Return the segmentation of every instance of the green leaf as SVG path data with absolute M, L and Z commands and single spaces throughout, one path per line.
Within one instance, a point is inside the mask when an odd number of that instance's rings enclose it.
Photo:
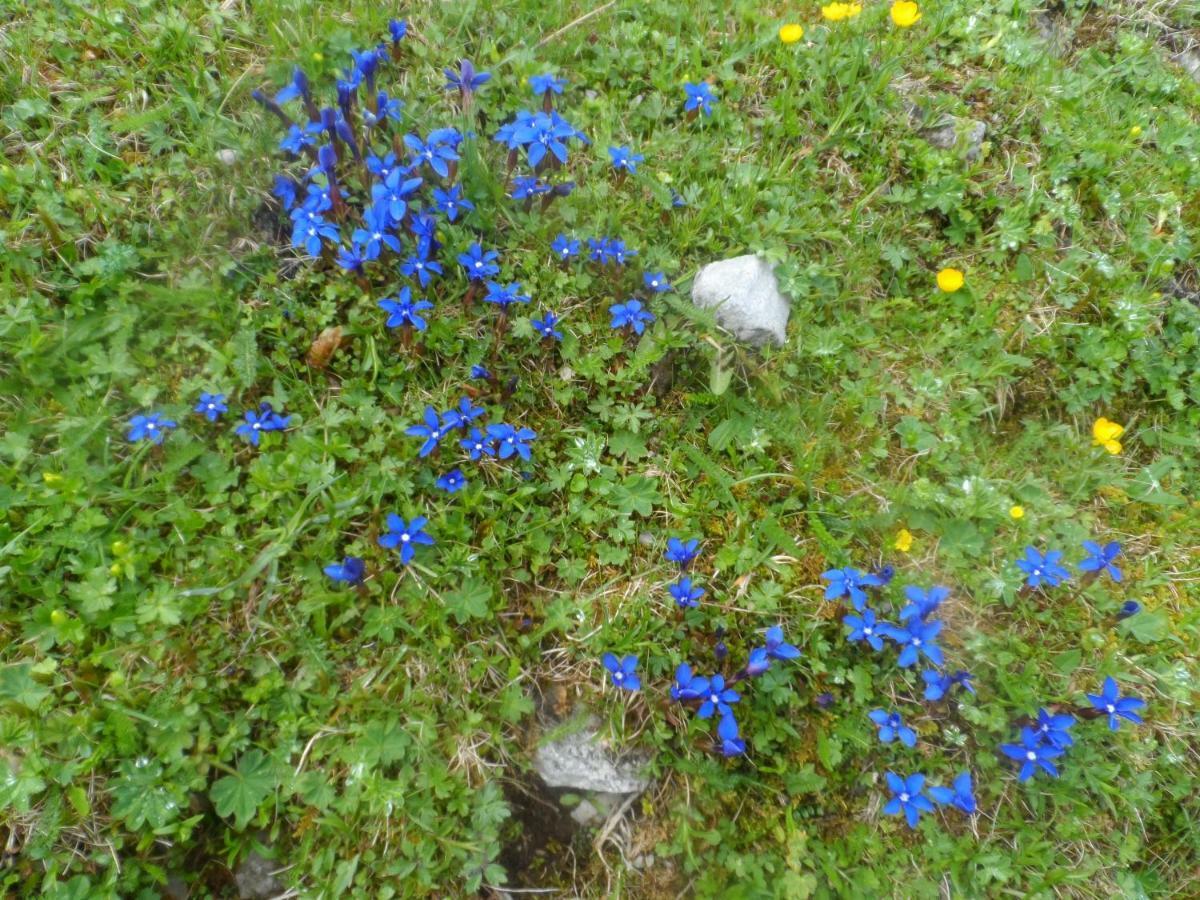
M 1140 643 L 1154 643 L 1165 639 L 1170 633 L 1170 623 L 1166 611 L 1161 609 L 1143 611 L 1125 620 L 1121 626 L 1123 630 Z
M 249 751 L 239 760 L 236 772 L 225 776 L 215 782 L 210 790 L 210 796 L 219 815 L 225 817 L 233 815 L 237 829 L 242 829 L 255 814 L 260 804 L 275 790 L 276 782 L 271 761 L 263 751 L 256 748 Z
M 469 577 L 461 585 L 444 596 L 445 607 L 458 624 L 463 624 L 470 620 L 483 618 L 488 615 L 493 593 L 491 585 L 479 578 Z
M 0 701 L 9 701 L 26 707 L 31 710 L 36 710 L 51 692 L 49 688 L 35 681 L 32 675 L 33 666 L 29 663 L 20 663 L 0 669 Z

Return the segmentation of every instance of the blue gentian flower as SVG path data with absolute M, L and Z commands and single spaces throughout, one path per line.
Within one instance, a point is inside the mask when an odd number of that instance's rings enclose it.
M 672 286 L 663 272 L 645 272 L 643 275 L 643 282 L 647 289 L 654 293 L 664 293 L 672 290 Z
M 926 670 L 920 675 L 926 684 L 925 695 L 925 700 L 938 701 L 948 694 L 956 684 L 974 695 L 975 690 L 971 682 L 971 674 L 965 670 L 959 670 L 952 674 L 939 672 L 935 670 Z
M 607 251 L 608 257 L 616 266 L 623 266 L 629 258 L 637 255 L 637 250 L 627 248 L 624 241 L 619 239 L 613 239 L 608 244 Z
M 745 742 L 738 736 L 738 725 L 732 713 L 722 716 L 717 728 L 720 749 L 723 755 L 728 758 L 744 755 L 746 750 Z
M 783 629 L 779 626 L 772 626 L 765 632 L 766 650 L 767 654 L 773 659 L 782 660 L 789 660 L 797 658 L 801 655 L 801 651 L 793 645 L 785 642 Z
M 668 541 L 667 549 L 664 553 L 664 559 L 669 562 L 674 562 L 682 568 L 690 562 L 699 554 L 699 539 L 689 539 L 685 541 L 676 537 L 670 537 Z
M 893 579 L 895 574 L 895 570 L 894 566 L 887 564 L 878 569 L 873 573 L 879 580 L 881 586 L 887 586 Z
M 407 198 L 421 186 L 423 180 L 419 177 L 407 178 L 407 171 L 398 166 L 390 172 L 382 182 L 374 184 L 371 189 L 372 203 L 379 204 L 387 211 L 392 223 L 398 223 L 403 219 L 407 210 Z
M 882 638 L 886 633 L 886 629 L 882 627 L 889 623 L 877 623 L 875 612 L 868 607 L 863 606 L 860 611 L 861 615 L 848 615 L 842 619 L 843 624 L 852 629 L 846 639 L 852 642 L 865 641 L 876 651 L 882 650 L 883 646 Z
M 615 304 L 609 307 L 609 312 L 611 317 L 610 328 L 617 329 L 627 327 L 637 334 L 642 334 L 647 324 L 655 320 L 655 316 L 643 307 L 642 303 L 636 299 L 631 299 L 622 304 Z
M 712 111 L 711 104 L 716 98 L 709 83 L 703 82 L 696 83 L 685 82 L 684 87 L 686 98 L 684 109 L 688 112 L 698 110 L 705 116 L 710 116 Z
M 483 407 L 475 406 L 470 397 L 462 396 L 457 407 L 447 411 L 443 421 L 444 425 L 448 424 L 452 427 L 460 428 L 464 430 L 475 420 L 484 415 L 486 411 Z
M 476 462 L 483 456 L 496 456 L 495 446 L 491 438 L 478 428 L 472 428 L 468 436 L 459 442 L 463 450 L 467 451 L 471 460 Z
M 452 494 L 464 489 L 467 485 L 467 481 L 460 469 L 455 468 L 439 477 L 435 482 L 436 487 L 448 493 Z
M 1107 716 L 1110 730 L 1115 731 L 1119 729 L 1121 717 L 1135 724 L 1140 724 L 1144 721 L 1136 711 L 1145 707 L 1146 703 L 1142 699 L 1134 697 L 1121 698 L 1116 681 L 1111 676 L 1105 678 L 1100 695 L 1086 694 L 1089 700 L 1095 708 Z
M 868 598 L 862 588 L 883 586 L 881 580 L 877 575 L 864 573 L 852 568 L 831 569 L 821 574 L 821 578 L 830 582 L 823 597 L 828 600 L 835 599 L 845 596 L 849 596 L 855 609 L 859 611 L 863 610 Z
M 731 704 L 738 702 L 740 698 L 739 694 L 731 688 L 726 688 L 724 677 L 718 674 L 710 678 L 708 691 L 704 696 L 704 701 L 697 710 L 698 718 L 707 719 L 718 713 L 722 716 L 729 715 L 731 711 Z
M 886 629 L 881 626 L 886 636 L 891 637 L 902 649 L 897 663 L 903 668 L 911 666 L 922 656 L 939 666 L 943 664 L 944 657 L 941 649 L 936 643 L 936 638 L 942 628 L 942 621 L 926 621 L 912 621 L 906 626 L 887 625 Z
M 976 811 L 976 802 L 973 794 L 972 779 L 969 771 L 964 771 L 957 776 L 951 788 L 935 786 L 929 788 L 929 793 L 937 804 L 954 806 L 967 815 L 974 815 Z
M 1121 569 L 1112 562 L 1121 552 L 1121 544 L 1115 541 L 1107 543 L 1102 547 L 1094 541 L 1083 541 L 1083 548 L 1090 555 L 1077 565 L 1080 570 L 1086 572 L 1106 571 L 1114 582 L 1120 583 L 1123 577 Z
M 273 413 L 266 411 L 258 413 L 253 410 L 247 410 L 244 414 L 244 421 L 235 428 L 235 432 L 250 444 L 256 447 L 260 445 L 260 436 L 263 431 L 274 430 L 269 427 Z
M 481 281 L 499 273 L 499 267 L 494 261 L 499 258 L 499 253 L 494 250 L 484 251 L 480 243 L 473 243 L 466 251 L 458 256 L 458 261 L 465 271 L 469 281 Z
M 921 814 L 935 811 L 932 802 L 922 794 L 926 776 L 919 774 L 914 774 L 904 778 L 890 771 L 886 775 L 886 779 L 893 796 L 883 807 L 883 812 L 888 815 L 896 815 L 903 813 L 910 828 L 916 829 Z
M 389 513 L 386 518 L 387 529 L 378 539 L 378 543 L 386 549 L 399 549 L 401 564 L 408 564 L 414 558 L 416 545 L 432 546 L 436 541 L 423 530 L 428 520 L 419 516 L 406 523 L 404 519 L 394 513 Z
M 699 606 L 698 601 L 705 593 L 704 589 L 693 585 L 691 578 L 683 576 L 679 581 L 669 586 L 669 592 L 680 608 L 693 608 Z
M 528 80 L 533 94 L 537 96 L 541 96 L 549 93 L 562 94 L 567 83 L 550 73 L 545 73 L 538 75 L 530 76 Z
M 500 423 L 486 426 L 486 433 L 496 444 L 496 453 L 500 460 L 507 459 L 515 454 L 525 461 L 529 461 L 531 457 L 531 449 L 528 443 L 536 438 L 536 432 L 528 428 L 523 427 L 518 429 L 508 424 Z
M 724 641 L 719 638 L 724 631 L 719 626 L 718 631 L 718 639 L 713 648 L 713 652 L 715 659 L 719 662 L 723 661 L 728 656 L 728 648 Z
M 477 72 L 470 60 L 462 59 L 458 71 L 448 68 L 443 69 L 447 80 L 445 86 L 446 90 L 458 90 L 465 100 L 492 78 L 491 74 L 486 72 Z
M 614 146 L 608 148 L 613 168 L 619 171 L 633 173 L 637 172 L 637 165 L 645 159 L 643 155 L 631 152 L 629 146 Z
M 395 153 L 388 151 L 385 157 L 380 157 L 374 154 L 368 154 L 365 160 L 368 171 L 373 174 L 380 180 L 385 180 L 395 169 L 404 167 L 398 165 Z
M 534 330 L 544 338 L 560 341 L 563 339 L 563 333 L 556 328 L 559 321 L 557 315 L 552 311 L 547 311 L 542 319 L 535 318 L 531 319 L 531 324 Z
M 917 740 L 915 732 L 909 727 L 904 724 L 900 714 L 895 712 L 888 712 L 882 709 L 874 709 L 868 715 L 871 721 L 879 727 L 878 735 L 882 743 L 890 743 L 896 739 L 909 748 L 915 747 Z
M 478 364 L 471 365 L 470 375 L 471 379 L 492 380 L 492 375 L 486 367 Z
M 751 649 L 745 669 L 745 672 L 748 677 L 757 677 L 769 669 L 771 660 L 765 647 Z
M 295 180 L 283 175 L 276 175 L 273 183 L 272 194 L 278 199 L 285 210 L 291 210 L 296 202 L 298 186 Z
M 397 45 L 406 36 L 408 28 L 406 20 L 401 20 L 391 19 L 388 24 L 389 33 L 393 45 Z
M 365 122 L 370 128 L 386 120 L 390 119 L 397 122 L 401 122 L 403 118 L 403 111 L 405 104 L 400 99 L 391 97 L 384 91 L 379 91 L 376 96 L 376 103 L 377 113 L 368 108 L 364 109 L 363 113 Z
M 1117 620 L 1124 620 L 1140 612 L 1142 608 L 1141 604 L 1133 600 L 1129 600 L 1124 602 L 1117 615 Z
M 565 262 L 578 255 L 580 246 L 580 241 L 569 239 L 565 234 L 559 233 L 551 244 L 551 249 L 560 261 Z
M 1072 746 L 1073 740 L 1068 731 L 1076 721 L 1072 715 L 1053 715 L 1044 708 L 1040 708 L 1038 715 L 1036 731 L 1043 741 L 1051 746 L 1062 749 Z
M 366 259 L 373 260 L 378 258 L 384 247 L 398 253 L 401 249 L 400 239 L 390 231 L 392 220 L 388 202 L 369 205 L 363 212 L 363 227 L 354 231 L 351 238 L 354 242 L 363 244 Z
M 341 564 L 335 563 L 324 567 L 324 573 L 335 582 L 342 582 L 350 586 L 356 585 L 362 582 L 365 574 L 365 563 L 363 559 L 347 556 Z
M 292 80 L 275 95 L 274 102 L 279 106 L 299 97 L 309 97 L 309 83 L 305 72 L 297 65 L 293 70 Z
M 1062 755 L 1064 751 L 1056 747 L 1042 743 L 1040 735 L 1030 728 L 1023 728 L 1021 734 L 1021 742 L 1017 744 L 1001 744 L 1000 749 L 1005 756 L 1023 763 L 1018 778 L 1019 782 L 1026 782 L 1040 768 L 1053 777 L 1058 777 L 1059 773 L 1056 767 L 1050 760 Z
M 589 257 L 591 261 L 605 264 L 609 260 L 610 252 L 609 250 L 610 244 L 609 238 L 604 237 L 598 238 L 588 238 L 587 242 L 589 249 Z
M 131 442 L 146 440 L 156 444 L 161 444 L 165 438 L 168 430 L 178 427 L 175 421 L 164 418 L 164 414 L 160 412 L 152 412 L 147 414 L 139 414 L 132 417 L 129 424 L 130 429 L 127 435 L 127 440 Z
M 286 430 L 290 423 L 291 416 L 286 416 L 274 411 L 269 403 L 264 401 L 260 405 L 260 419 L 263 431 L 279 431 Z
M 355 241 L 350 247 L 339 246 L 336 261 L 337 265 L 345 271 L 354 272 L 362 272 L 364 264 L 368 261 L 365 246 Z
M 406 326 L 411 327 L 418 331 L 424 331 L 427 326 L 426 320 L 419 314 L 423 311 L 434 308 L 434 304 L 424 299 L 413 301 L 410 287 L 406 286 L 401 287 L 396 299 L 388 298 L 378 302 L 378 306 L 388 313 L 386 327 L 391 328 Z
M 821 709 L 829 709 L 835 702 L 835 698 L 833 694 L 829 692 L 822 692 L 814 698 L 817 706 Z
M 927 590 L 914 586 L 904 586 L 904 594 L 910 602 L 901 611 L 898 617 L 901 622 L 914 618 L 923 620 L 933 613 L 948 596 L 950 592 L 949 588 L 935 585 Z
M 531 298 L 527 295 L 520 294 L 521 286 L 520 282 L 514 282 L 504 287 L 497 282 L 487 281 L 486 285 L 487 291 L 484 298 L 486 302 L 497 304 L 505 311 L 514 303 L 531 303 Z
M 1070 572 L 1059 563 L 1063 555 L 1062 551 L 1050 550 L 1043 555 L 1031 545 L 1025 548 L 1025 557 L 1017 560 L 1017 566 L 1026 576 L 1026 585 L 1031 588 L 1038 588 L 1045 584 L 1051 587 L 1055 587 L 1070 579 Z
M 418 255 L 412 255 L 404 260 L 400 267 L 401 273 L 410 278 L 415 277 L 422 288 L 427 287 L 431 281 L 434 273 L 441 274 L 443 270 L 439 262 L 433 259 L 426 259 Z
M 688 663 L 681 663 L 675 672 L 675 683 L 670 690 L 671 698 L 677 701 L 697 699 L 707 694 L 709 689 L 709 680 L 699 675 L 694 675 Z
M 366 81 L 372 92 L 374 91 L 374 80 L 380 57 L 379 53 L 374 49 L 363 51 L 358 51 L 351 49 L 350 53 L 354 61 L 354 68 Z
M 512 132 L 512 143 L 525 148 L 529 166 L 536 168 L 549 153 L 563 165 L 568 161 L 568 149 L 565 141 L 578 135 L 576 130 L 556 113 L 539 111 L 519 117 Z
M 672 208 L 686 208 L 688 204 L 685 198 L 677 191 L 673 187 L 670 190 Z
M 474 209 L 474 204 L 463 196 L 460 186 L 456 184 L 450 186 L 445 190 L 434 188 L 433 193 L 436 207 L 444 213 L 450 222 L 454 222 L 460 213 L 464 214 Z
M 605 653 L 602 658 L 602 665 L 609 671 L 612 684 L 617 687 L 631 692 L 639 690 L 641 686 L 640 677 L 635 673 L 638 660 L 636 656 L 628 655 L 619 661 L 613 653 Z
M 305 220 L 298 221 L 293 230 L 292 241 L 293 247 L 302 247 L 309 256 L 318 257 L 322 250 L 322 240 L 326 239 L 337 244 L 340 237 L 339 229 L 336 225 L 325 220 L 320 215 L 315 215 Z
M 209 422 L 216 422 L 223 413 L 227 411 L 227 407 L 224 394 L 202 392 L 194 410 L 195 412 L 205 416 Z
M 437 448 L 445 432 L 438 414 L 433 406 L 427 405 L 424 414 L 424 423 L 411 426 L 406 429 L 406 435 L 424 438 L 423 444 L 418 452 L 420 458 L 426 457 Z
M 423 259 L 427 259 L 442 246 L 436 239 L 437 219 L 430 211 L 424 210 L 413 215 L 409 223 L 409 230 L 416 242 L 416 251 L 418 256 Z M 439 263 L 438 271 L 441 271 Z
M 516 200 L 523 200 L 551 192 L 553 187 L 535 177 L 525 176 L 519 176 L 512 179 L 512 190 L 510 197 Z

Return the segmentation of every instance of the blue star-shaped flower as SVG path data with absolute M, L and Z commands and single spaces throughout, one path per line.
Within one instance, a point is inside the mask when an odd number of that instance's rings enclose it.
M 456 468 L 438 477 L 435 483 L 436 487 L 448 493 L 452 494 L 464 489 L 467 485 L 467 481 L 460 469 Z
M 424 529 L 428 520 L 424 517 L 414 517 L 409 523 L 395 513 L 389 513 L 386 518 L 387 529 L 378 539 L 378 543 L 386 549 L 399 549 L 401 563 L 406 565 L 414 558 L 416 545 L 430 546 L 436 542 Z
M 868 715 L 869 719 L 879 727 L 878 735 L 882 743 L 889 743 L 897 739 L 906 746 L 911 748 L 915 746 L 917 741 L 915 732 L 909 727 L 905 725 L 900 714 L 895 712 L 888 712 L 882 709 L 874 709 Z
M 681 663 L 675 674 L 675 683 L 670 690 L 671 697 L 677 701 L 697 699 L 707 694 L 709 690 L 709 680 L 693 673 L 688 663 Z
M 463 253 L 459 255 L 458 261 L 465 271 L 468 279 L 472 281 L 482 281 L 499 273 L 499 267 L 494 261 L 499 258 L 499 253 L 494 250 L 484 251 L 480 243 L 474 243 Z
M 427 322 L 419 313 L 434 307 L 432 303 L 424 299 L 413 301 L 411 291 L 408 286 L 403 286 L 395 299 L 388 298 L 378 302 L 379 307 L 388 313 L 385 327 L 392 328 L 406 326 L 411 327 L 418 331 L 424 331 L 427 327 Z
M 633 173 L 637 172 L 637 165 L 645 159 L 643 155 L 631 152 L 629 146 L 615 146 L 607 148 L 613 168 L 619 171 Z
M 738 725 L 734 716 L 730 713 L 723 716 L 719 721 L 717 730 L 720 752 L 727 758 L 744 755 L 746 751 L 745 741 L 739 737 Z
M 664 553 L 664 559 L 669 562 L 674 562 L 681 567 L 685 566 L 697 556 L 699 551 L 699 539 L 689 539 L 685 541 L 676 537 L 670 537 L 668 541 L 667 549 Z
M 1105 678 L 1100 695 L 1086 694 L 1089 700 L 1097 710 L 1106 715 L 1110 730 L 1115 731 L 1119 729 L 1120 719 L 1123 718 L 1135 724 L 1140 724 L 1144 721 L 1136 711 L 1146 706 L 1145 701 L 1135 697 L 1120 697 L 1117 682 L 1111 676 Z
M 868 598 L 862 587 L 882 587 L 882 581 L 877 575 L 864 573 L 852 568 L 832 569 L 822 573 L 821 578 L 830 582 L 823 597 L 828 600 L 848 596 L 856 610 L 863 611 Z
M 161 445 L 169 430 L 178 427 L 176 422 L 165 418 L 162 412 L 152 412 L 147 414 L 138 414 L 131 418 L 127 435 L 127 441 L 136 442 L 144 440 Z
M 564 233 L 559 233 L 551 244 L 551 249 L 558 260 L 565 262 L 579 254 L 580 245 L 580 241 L 569 239 Z
M 711 718 L 715 712 L 723 716 L 731 713 L 731 704 L 739 702 L 740 696 L 733 688 L 727 688 L 723 676 L 717 674 L 710 678 L 708 691 L 703 698 L 703 702 L 697 710 L 698 717 L 702 719 Z
M 680 608 L 686 608 L 697 607 L 699 598 L 706 594 L 704 589 L 693 585 L 691 578 L 684 577 L 669 586 L 669 592 Z
M 1070 572 L 1059 563 L 1063 555 L 1061 551 L 1051 550 L 1043 554 L 1031 546 L 1026 546 L 1024 557 L 1017 560 L 1017 566 L 1026 576 L 1026 585 L 1031 588 L 1039 588 L 1044 584 L 1051 587 L 1055 587 L 1070 579 Z
M 935 585 L 927 590 L 914 586 L 904 586 L 904 594 L 910 602 L 901 611 L 898 617 L 901 622 L 905 622 L 914 617 L 923 620 L 933 613 L 948 596 L 950 592 L 949 588 Z
M 638 335 L 643 333 L 647 324 L 655 320 L 655 316 L 643 307 L 642 303 L 636 299 L 631 299 L 622 304 L 615 304 L 609 307 L 609 311 L 611 318 L 610 327 L 613 329 L 628 328 Z
M 1004 755 L 1023 764 L 1017 780 L 1024 782 L 1031 778 L 1039 768 L 1045 771 L 1053 777 L 1058 777 L 1059 773 L 1056 767 L 1050 760 L 1063 754 L 1064 750 L 1042 743 L 1040 734 L 1029 728 L 1023 728 L 1021 734 L 1021 742 L 1017 744 L 1003 744 L 999 747 Z
M 893 796 L 883 807 L 883 812 L 888 815 L 896 815 L 903 813 L 910 828 L 917 828 L 921 814 L 934 811 L 933 803 L 922 793 L 925 782 L 925 775 L 914 774 L 904 778 L 890 771 L 886 775 L 886 779 Z
M 619 660 L 613 653 L 605 653 L 602 658 L 602 665 L 609 671 L 612 684 L 617 687 L 631 692 L 639 690 L 641 686 L 640 678 L 636 672 L 638 658 L 633 655 L 628 655 Z
M 445 432 L 439 415 L 434 407 L 427 405 L 424 414 L 424 423 L 407 427 L 406 433 L 410 436 L 423 438 L 423 443 L 418 453 L 419 457 L 424 458 L 434 451 L 439 445 Z
M 361 583 L 365 574 L 365 562 L 360 558 L 347 556 L 341 563 L 336 563 L 325 566 L 323 570 L 326 575 L 334 581 L 344 583 L 351 587 Z
M 1044 742 L 1054 747 L 1064 749 L 1073 745 L 1073 740 L 1068 731 L 1075 722 L 1074 717 L 1066 714 L 1054 715 L 1048 712 L 1045 708 L 1040 708 L 1038 714 L 1037 725 L 1035 730 Z
M 847 640 L 852 642 L 865 641 L 876 651 L 883 650 L 883 642 L 882 637 L 886 635 L 886 629 L 880 626 L 887 626 L 888 623 L 878 623 L 874 611 L 863 605 L 859 615 L 848 615 L 841 621 L 852 630 L 847 636 Z
M 684 107 L 686 111 L 698 110 L 705 116 L 710 116 L 712 111 L 711 104 L 716 98 L 711 86 L 706 82 L 693 83 L 685 82 L 684 89 L 686 98 Z
M 643 275 L 643 281 L 646 288 L 654 293 L 664 293 L 672 290 L 672 286 L 666 276 L 663 272 L 645 272 Z
M 203 415 L 210 422 L 216 422 L 227 409 L 225 394 L 202 392 L 193 412 Z
M 1119 583 L 1124 579 L 1121 569 L 1112 562 L 1121 553 L 1121 546 L 1119 542 L 1113 541 L 1106 544 L 1102 547 L 1096 542 L 1084 541 L 1082 546 L 1089 555 L 1077 565 L 1080 570 L 1086 572 L 1107 572 L 1114 582 Z
M 550 73 L 544 73 L 539 75 L 530 76 L 528 80 L 531 89 L 534 95 L 541 96 L 549 93 L 562 94 L 567 83 Z
M 942 650 L 936 643 L 936 638 L 942 628 L 942 622 L 938 621 L 927 622 L 916 620 L 905 626 L 888 625 L 885 629 L 881 627 L 885 634 L 892 639 L 902 648 L 897 663 L 903 668 L 914 665 L 922 655 L 935 665 L 942 666 L 944 659 Z
M 969 771 L 964 771 L 957 776 L 951 788 L 935 786 L 929 788 L 929 793 L 937 804 L 954 806 L 967 815 L 974 815 L 976 811 L 976 802 L 974 797 L 971 776 Z
M 534 330 L 544 339 L 549 339 L 560 341 L 563 339 L 563 333 L 556 328 L 559 321 L 557 315 L 552 311 L 547 311 L 542 319 L 535 318 L 531 319 L 531 324 Z

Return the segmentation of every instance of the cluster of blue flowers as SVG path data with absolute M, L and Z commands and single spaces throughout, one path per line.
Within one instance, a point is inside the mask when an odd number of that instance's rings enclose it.
M 741 700 L 741 694 L 733 687 L 741 682 L 761 675 L 768 670 L 773 660 L 791 660 L 800 657 L 799 649 L 786 642 L 782 627 L 774 626 L 765 630 L 764 645 L 750 650 L 745 666 L 729 678 L 719 673 L 708 676 L 697 675 L 685 661 L 677 667 L 670 695 L 673 700 L 694 707 L 698 719 L 717 719 L 716 747 L 726 758 L 744 755 L 747 749 L 732 707 Z M 687 572 L 699 551 L 699 540 L 670 537 L 663 559 L 678 566 L 677 580 L 669 586 L 669 592 L 681 610 L 697 606 L 705 591 L 695 586 Z M 632 655 L 619 659 L 611 652 L 602 656 L 602 664 L 609 672 L 612 685 L 625 690 L 636 691 L 641 688 L 641 680 L 636 671 L 638 659 Z M 718 643 L 717 659 L 724 659 L 726 653 L 723 643 Z
M 906 603 L 898 612 L 896 623 L 881 620 L 871 605 L 870 591 L 884 589 L 895 575 L 890 566 L 877 572 L 864 572 L 850 567 L 823 572 L 826 600 L 845 599 L 854 610 L 843 618 L 849 642 L 865 644 L 880 652 L 888 639 L 899 648 L 898 665 L 905 669 L 924 659 L 938 667 L 922 670 L 926 701 L 944 700 L 956 686 L 974 694 L 970 672 L 944 670 L 944 653 L 936 641 L 944 625 L 931 617 L 949 597 L 949 589 L 938 584 L 926 589 L 911 585 L 902 588 Z M 1018 781 L 1025 782 L 1040 770 L 1057 777 L 1055 761 L 1073 742 L 1069 730 L 1076 722 L 1072 713 L 1041 708 L 1035 723 L 1021 729 L 1019 742 L 1000 744 L 1001 754 L 1019 763 Z M 934 811 L 934 803 L 955 808 L 971 816 L 975 806 L 970 772 L 960 773 L 951 787 L 926 787 L 926 776 L 920 773 L 902 776 L 890 771 L 885 776 L 892 795 L 883 807 L 886 815 L 904 815 L 909 826 L 915 828 L 922 814 Z M 1107 717 L 1110 729 L 1118 729 L 1121 718 L 1138 724 L 1142 721 L 1137 711 L 1146 705 L 1140 698 L 1120 696 L 1116 681 L 1108 676 L 1099 695 L 1087 694 L 1092 706 L 1075 712 L 1090 718 Z M 1043 553 L 1029 546 L 1017 564 L 1029 589 L 1058 586 L 1071 578 L 1071 572 L 1062 564 L 1063 552 L 1053 550 Z M 1087 555 L 1077 567 L 1092 579 L 1104 571 L 1118 584 L 1124 576 L 1114 562 L 1121 550 L 1118 541 L 1103 545 L 1087 540 L 1082 544 Z M 918 737 L 899 712 L 880 708 L 867 714 L 877 728 L 880 741 L 886 744 L 896 741 L 912 749 Z M 1118 618 L 1135 614 L 1140 607 L 1132 600 L 1123 606 Z
M 292 416 L 286 416 L 274 410 L 269 403 L 263 402 L 257 410 L 247 410 L 244 414 L 244 420 L 234 428 L 236 434 L 255 447 L 259 446 L 262 432 L 285 431 L 290 425 Z M 157 411 L 133 416 L 130 421 L 126 439 L 133 443 L 144 441 L 161 445 L 169 431 L 178 427 L 178 422 L 166 418 L 164 413 Z M 193 412 L 202 416 L 211 423 L 217 422 L 228 409 L 225 394 L 202 392 Z

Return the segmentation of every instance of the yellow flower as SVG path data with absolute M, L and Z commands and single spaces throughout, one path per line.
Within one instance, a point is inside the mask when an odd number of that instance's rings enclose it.
M 1093 441 L 1096 446 L 1101 446 L 1109 453 L 1115 455 L 1121 453 L 1122 445 L 1118 439 L 1124 432 L 1124 427 L 1101 416 L 1093 423 Z
M 913 535 L 906 529 L 902 528 L 897 534 L 893 545 L 896 550 L 900 552 L 906 553 L 911 550 L 913 542 Z
M 963 287 L 965 279 L 964 274 L 961 270 L 954 268 L 949 267 L 941 269 L 937 274 L 936 279 L 938 288 L 942 291 L 948 293 L 954 293 Z
M 43 471 L 42 476 L 44 483 L 48 485 L 54 484 L 62 481 L 64 477 L 59 474 L 48 471 Z
M 1129 133 L 1131 137 L 1138 137 L 1142 132 L 1142 127 L 1139 125 L 1135 125 L 1130 128 Z
M 797 42 L 803 38 L 804 30 L 802 26 L 798 24 L 785 24 L 779 30 L 779 39 L 785 44 L 792 44 Z
M 311 55 L 312 61 L 319 63 L 324 61 L 323 53 L 319 51 L 314 51 Z
M 821 7 L 821 12 L 824 19 L 833 22 L 841 21 L 851 19 L 857 17 L 862 11 L 862 3 L 834 2 Z
M 122 565 L 118 562 L 114 562 L 109 568 L 110 574 L 114 576 L 119 576 L 122 572 Z
M 922 14 L 917 3 L 910 0 L 896 0 L 890 8 L 890 16 L 894 24 L 901 28 L 907 28 L 912 26 L 921 18 Z
M 1018 520 L 1024 517 L 1025 511 L 1023 507 L 1019 505 L 1015 505 L 1010 508 L 1009 513 L 1010 517 L 1015 520 Z

